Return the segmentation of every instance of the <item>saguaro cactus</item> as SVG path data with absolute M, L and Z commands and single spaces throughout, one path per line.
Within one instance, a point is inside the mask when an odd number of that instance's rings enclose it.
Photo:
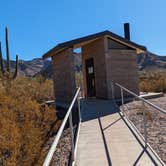
M 17 76 L 18 70 L 18 55 L 16 55 L 16 62 L 15 69 L 14 73 L 11 72 L 10 65 L 10 56 L 9 51 L 8 36 L 8 30 L 6 26 L 5 30 L 6 44 L 6 70 L 5 70 L 3 62 L 3 59 L 1 45 L 1 41 L 0 44 L 0 75 L 2 79 L 6 79 L 8 81 L 14 80 Z

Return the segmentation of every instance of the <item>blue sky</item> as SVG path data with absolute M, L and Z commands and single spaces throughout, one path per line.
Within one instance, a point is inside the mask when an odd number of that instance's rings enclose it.
M 166 0 L 94 0 L 1 0 L 0 11 L 0 41 L 2 41 L 3 53 L 5 50 L 4 39 L 5 33 L 5 26 L 8 26 L 9 30 L 10 50 L 12 59 L 14 58 L 16 53 L 19 54 L 20 59 L 24 59 L 26 60 L 39 57 L 44 53 L 57 44 L 65 41 L 91 34 L 105 30 L 109 30 L 120 35 L 123 35 L 123 23 L 130 22 L 131 36 L 131 40 L 138 43 L 146 46 L 150 51 L 160 55 L 166 55 Z

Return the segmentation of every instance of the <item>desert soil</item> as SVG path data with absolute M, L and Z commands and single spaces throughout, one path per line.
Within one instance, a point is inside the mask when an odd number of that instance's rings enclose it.
M 143 107 L 142 102 L 138 101 L 134 101 L 124 105 L 126 106 L 122 107 L 124 108 L 120 107 L 124 110 L 125 115 L 131 120 L 140 132 L 144 135 L 144 117 L 143 110 L 145 110 L 145 113 L 147 121 L 147 129 L 148 141 L 149 143 L 155 151 L 166 164 L 166 116 L 165 114 L 160 112 L 150 106 L 146 104 Z M 149 101 L 158 106 L 166 110 L 166 95 L 163 97 L 161 97 L 153 99 L 149 99 Z

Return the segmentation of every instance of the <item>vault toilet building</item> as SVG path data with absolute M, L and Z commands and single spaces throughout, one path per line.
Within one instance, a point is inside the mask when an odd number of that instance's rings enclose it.
M 56 101 L 61 102 L 69 103 L 73 97 L 76 91 L 75 72 L 75 57 L 76 55 L 73 50 L 77 48 L 81 48 L 82 61 L 83 83 L 83 88 L 85 97 L 93 97 L 107 99 L 111 99 L 111 81 L 119 83 L 132 91 L 137 94 L 139 93 L 138 80 L 137 54 L 146 51 L 146 48 L 131 41 L 130 40 L 130 34 L 129 25 L 127 22 L 124 26 L 125 37 L 124 38 L 120 36 L 109 31 L 105 31 L 80 38 L 59 44 L 53 48 L 43 55 L 43 58 L 51 57 L 52 59 L 53 78 L 54 84 L 54 88 Z M 120 95 L 119 90 L 115 90 L 115 96 L 117 99 Z

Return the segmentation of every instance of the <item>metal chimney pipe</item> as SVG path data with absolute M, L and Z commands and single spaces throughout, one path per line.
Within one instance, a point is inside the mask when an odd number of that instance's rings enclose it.
M 130 40 L 130 27 L 129 23 L 125 23 L 124 26 L 124 37 L 129 40 Z

